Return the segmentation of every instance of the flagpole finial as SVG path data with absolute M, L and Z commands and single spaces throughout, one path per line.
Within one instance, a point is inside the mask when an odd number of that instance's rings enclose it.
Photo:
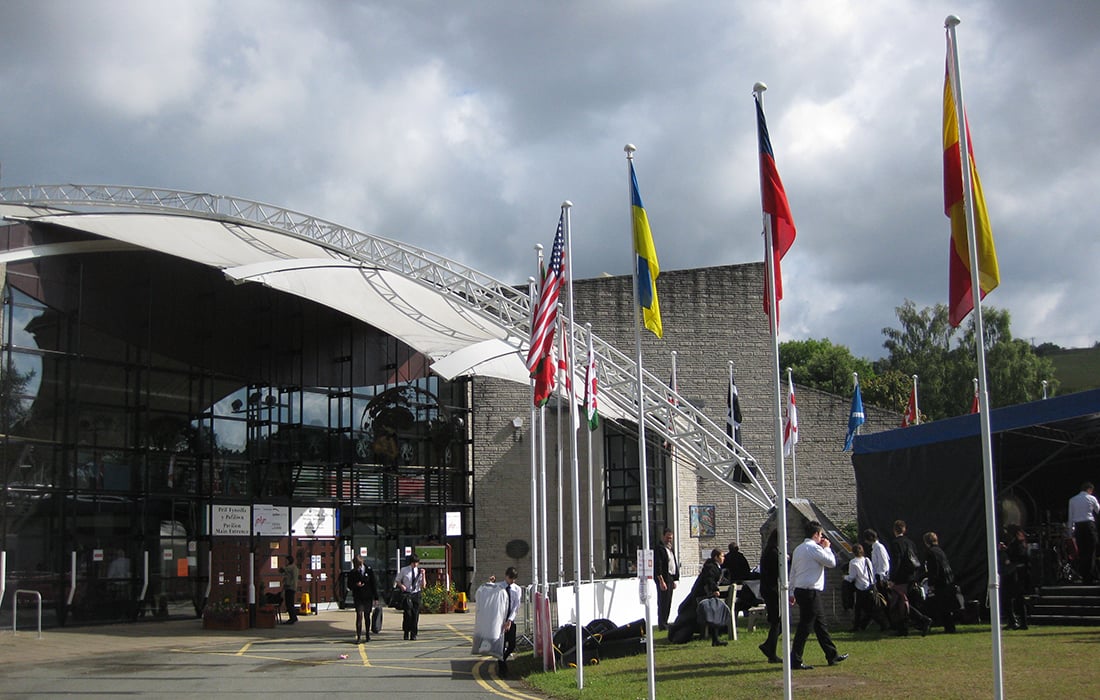
M 534 250 L 540 252 L 544 249 L 542 243 L 538 243 L 534 245 Z
M 789 366 L 786 369 L 787 372 L 789 373 L 793 371 L 793 368 Z
M 754 93 L 761 93 L 767 90 L 767 86 L 765 83 L 757 81 L 759 82 L 754 83 L 753 90 Z
M 572 207 L 573 203 L 569 200 L 564 200 L 561 205 L 563 209 L 567 209 Z
M 912 378 L 915 382 L 918 378 L 918 375 L 913 373 Z
M 672 350 L 671 353 L 672 356 L 676 356 L 678 353 L 678 351 L 674 350 Z M 1045 384 L 1046 383 L 1044 379 L 1044 386 Z
M 945 28 L 949 28 L 957 26 L 961 23 L 961 19 L 956 15 L 952 14 L 945 17 Z
M 626 153 L 628 159 L 632 159 L 634 152 L 638 149 L 632 144 L 629 143 L 624 146 L 624 150 Z

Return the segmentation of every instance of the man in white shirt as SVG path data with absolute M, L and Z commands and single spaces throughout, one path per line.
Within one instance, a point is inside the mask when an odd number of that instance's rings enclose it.
M 885 545 L 880 541 L 876 530 L 869 528 L 863 531 L 862 536 L 865 543 L 866 554 L 871 559 L 872 571 L 876 582 L 889 579 L 890 565 L 891 565 L 888 551 Z
M 1092 483 L 1087 481 L 1082 484 L 1079 493 L 1068 500 L 1068 522 L 1073 529 L 1073 536 L 1078 549 L 1077 566 L 1084 583 L 1091 584 L 1097 577 L 1095 558 L 1097 546 L 1097 516 L 1100 512 L 1100 501 L 1093 495 L 1094 487 Z
M 816 521 L 810 521 L 805 526 L 806 539 L 793 552 L 790 573 L 790 585 L 794 592 L 793 601 L 799 608 L 799 623 L 793 639 L 790 656 L 791 668 L 797 670 L 809 670 L 814 667 L 803 663 L 803 653 L 810 631 L 813 630 L 830 666 L 838 664 L 848 658 L 848 654 L 839 654 L 825 623 L 822 597 L 825 581 L 825 568 L 835 566 L 836 560 L 820 523 Z
M 425 581 L 424 572 L 419 565 L 419 556 L 414 553 L 408 559 L 408 564 L 399 571 L 394 585 L 404 593 L 403 618 L 403 625 L 404 640 L 417 640 L 421 601 L 421 596 Z
M 504 639 L 503 653 L 498 665 L 498 675 L 503 678 L 507 676 L 507 659 L 515 651 L 517 634 L 515 621 L 522 597 L 522 591 L 516 583 L 518 573 L 515 567 L 507 567 L 505 574 L 505 587 L 509 595 L 508 612 L 502 627 Z

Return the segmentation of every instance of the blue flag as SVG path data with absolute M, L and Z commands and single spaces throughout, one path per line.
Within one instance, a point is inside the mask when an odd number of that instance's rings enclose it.
M 865 417 L 859 384 L 856 383 L 851 405 L 848 428 L 843 451 L 851 451 L 854 438 L 857 430 L 865 421 Z

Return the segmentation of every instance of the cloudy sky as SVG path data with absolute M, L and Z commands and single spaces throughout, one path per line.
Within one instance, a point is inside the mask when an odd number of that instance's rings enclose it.
M 534 270 L 533 244 L 550 245 L 562 199 L 573 201 L 575 276 L 630 273 L 625 143 L 637 145 L 636 167 L 663 270 L 749 262 L 763 259 L 752 85 L 766 82 L 765 105 L 775 153 L 798 228 L 798 239 L 784 262 L 783 339 L 827 338 L 873 360 L 883 355 L 881 328 L 896 325 L 895 308 L 908 298 L 921 307 L 947 301 L 948 220 L 943 215 L 941 130 L 945 15 L 957 14 L 964 96 L 999 255 L 1003 283 L 986 302 L 1011 311 L 1016 336 L 1078 348 L 1100 340 L 1100 318 L 1092 305 L 1100 295 L 1100 142 L 1095 133 L 1100 117 L 1100 3 L 1089 0 L 1047 2 L 902 0 L 887 2 L 771 0 L 732 2 L 637 0 L 431 2 L 133 1 L 6 0 L 0 4 L 0 186 L 69 183 L 142 185 L 223 194 L 275 204 L 439 252 L 512 284 L 523 282 Z

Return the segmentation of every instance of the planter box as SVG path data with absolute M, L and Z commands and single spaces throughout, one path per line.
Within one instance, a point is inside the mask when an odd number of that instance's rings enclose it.
M 241 612 L 228 617 L 214 616 L 203 616 L 203 628 L 212 630 L 239 631 L 249 629 L 248 612 Z
M 274 628 L 276 623 L 276 613 L 274 609 L 270 608 L 265 609 L 261 607 L 262 608 L 257 608 L 255 624 L 255 628 Z

